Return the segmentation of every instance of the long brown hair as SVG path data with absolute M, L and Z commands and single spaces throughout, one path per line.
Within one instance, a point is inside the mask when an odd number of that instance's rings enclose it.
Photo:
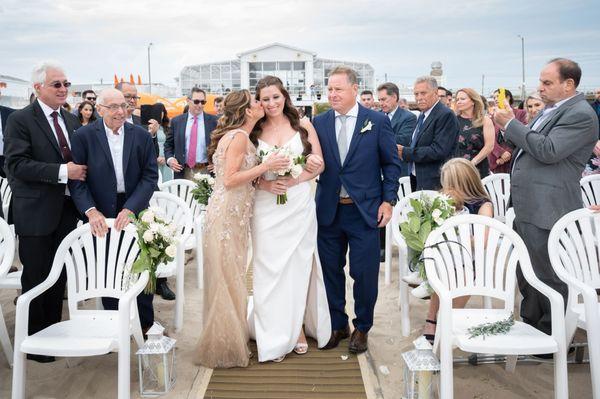
M 208 150 L 208 159 L 211 163 L 213 155 L 221 138 L 228 132 L 241 127 L 246 122 L 246 110 L 251 107 L 252 97 L 249 91 L 244 89 L 245 90 L 234 91 L 228 94 L 224 100 L 223 114 L 219 119 L 216 127 L 211 134 L 211 141 Z
M 479 172 L 475 166 L 469 161 L 463 158 L 452 158 L 443 165 L 441 169 L 441 174 L 440 178 L 442 187 L 442 191 L 449 195 L 455 200 L 458 209 L 461 209 L 465 202 L 471 202 L 475 200 L 485 199 L 490 200 L 490 198 L 482 183 Z
M 308 132 L 300 123 L 300 117 L 296 108 L 294 107 L 288 92 L 279 78 L 274 76 L 266 76 L 259 81 L 256 87 L 256 100 L 260 101 L 260 93 L 262 89 L 272 86 L 274 86 L 281 92 L 285 99 L 283 113 L 290 123 L 292 129 L 299 132 L 304 150 L 302 155 L 307 155 L 311 153 L 312 147 L 308 139 Z M 262 119 L 258 121 L 250 135 L 250 139 L 256 147 L 258 145 L 258 137 L 262 131 L 262 126 L 268 116 L 265 115 Z
M 474 104 L 473 116 L 472 121 L 472 126 L 477 128 L 483 126 L 485 113 L 486 109 L 484 105 L 480 95 L 473 89 L 469 88 L 462 88 L 456 92 L 456 96 L 460 92 L 465 93 L 471 100 Z M 457 115 L 460 116 L 461 112 L 457 110 Z

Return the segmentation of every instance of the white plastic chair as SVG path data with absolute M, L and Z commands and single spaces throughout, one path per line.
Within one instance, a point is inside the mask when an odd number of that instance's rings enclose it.
M 9 207 L 11 198 L 12 196 L 12 192 L 10 187 L 8 183 L 8 179 L 0 176 L 0 197 L 2 200 L 2 209 L 5 219 L 8 220 Z
M 193 236 L 190 236 L 184 243 L 186 250 L 196 249 L 197 288 L 203 288 L 203 264 L 202 241 L 202 223 L 203 219 L 202 214 L 203 208 L 193 197 L 191 191 L 197 186 L 194 182 L 183 179 L 175 179 L 159 184 L 160 191 L 167 192 L 175 195 L 184 200 L 191 212 L 193 219 Z
M 494 218 L 502 222 L 506 222 L 506 214 L 510 193 L 510 175 L 506 173 L 490 174 L 481 180 L 491 199 L 494 210 Z
M 600 255 L 598 251 L 600 247 L 600 215 L 587 209 L 580 209 L 571 212 L 564 216 L 556 222 L 551 231 L 548 242 L 549 255 L 552 266 L 558 277 L 568 285 L 567 316 L 566 335 L 567 343 L 571 341 L 577 327 L 585 329 L 587 334 L 593 395 L 596 399 L 600 398 L 600 306 L 596 290 L 600 288 Z M 580 294 L 583 299 L 582 303 L 578 301 Z
M 393 228 L 397 228 L 397 226 L 394 227 L 390 221 L 385 228 L 385 261 L 384 266 L 385 280 L 385 284 L 388 285 L 391 283 L 391 269 L 392 247 L 393 243 L 392 230 Z M 406 196 L 412 192 L 409 176 L 399 178 L 399 187 L 397 195 L 398 197 L 398 202 Z
M 4 219 L 0 218 L 0 289 L 21 289 L 21 271 L 9 273 L 10 268 L 13 262 L 15 250 L 15 242 L 14 235 L 9 226 Z M 11 343 L 3 315 L 1 303 L 0 306 L 0 343 L 9 365 L 12 366 L 13 362 L 13 352 Z
M 410 204 L 410 199 L 417 199 L 424 195 L 432 197 L 438 196 L 439 192 L 431 190 L 423 190 L 407 194 L 403 199 L 398 202 L 393 211 L 392 218 L 390 222 L 393 241 L 398 250 L 399 290 L 399 301 L 401 314 L 402 328 L 402 336 L 410 336 L 409 294 L 409 285 L 401 279 L 409 273 L 409 268 L 408 249 L 399 228 L 400 224 L 408 218 L 408 213 L 413 210 Z
M 580 185 L 582 193 L 582 197 L 585 207 L 589 207 L 591 205 L 596 205 L 600 204 L 600 174 L 595 174 L 583 177 L 580 181 Z
M 118 351 L 118 399 L 130 398 L 130 338 L 132 334 L 139 347 L 143 341 L 137 309 L 136 297 L 146 287 L 148 280 L 147 270 L 138 275 L 129 272 L 134 261 L 138 255 L 137 236 L 134 226 L 130 225 L 120 232 L 113 230 L 114 219 L 106 219 L 111 234 L 102 238 L 93 238 L 89 223 L 77 228 L 64 238 L 57 250 L 49 276 L 45 281 L 19 297 L 16 309 L 15 344 L 12 399 L 21 399 L 25 398 L 26 372 L 26 354 L 68 357 L 96 356 Z M 50 326 L 32 335 L 28 335 L 29 306 L 31 301 L 50 288 L 59 278 L 64 265 L 66 269 L 68 292 L 69 319 Z M 118 310 L 97 310 L 79 309 L 77 304 L 89 298 L 111 297 L 120 299 Z
M 176 295 L 175 304 L 174 326 L 176 333 L 180 331 L 183 325 L 183 311 L 185 299 L 184 293 L 185 259 L 185 251 L 184 244 L 191 236 L 193 223 L 192 222 L 191 212 L 185 202 L 180 198 L 172 194 L 157 191 L 153 195 L 150 201 L 150 206 L 155 206 L 161 208 L 164 212 L 166 221 L 175 223 L 179 228 L 179 241 L 177 245 L 177 253 L 173 261 L 166 264 L 161 264 L 157 269 L 157 277 L 175 277 L 176 281 L 175 290 Z
M 425 266 L 429 283 L 440 299 L 434 348 L 439 350 L 441 365 L 441 382 L 440 397 L 444 399 L 453 398 L 453 347 L 457 347 L 466 352 L 479 353 L 493 353 L 507 356 L 507 365 L 516 362 L 516 356 L 549 353 L 554 353 L 554 363 L 555 398 L 566 399 L 568 395 L 565 326 L 562 296 L 540 281 L 533 271 L 527 250 L 521 238 L 506 225 L 492 218 L 476 215 L 460 215 L 449 219 L 441 226 L 430 233 L 424 250 Z M 549 299 L 551 305 L 552 335 L 548 335 L 523 322 L 515 320 L 515 324 L 507 334 L 470 338 L 468 329 L 482 323 L 493 322 L 507 318 L 514 310 L 517 263 L 519 264 L 524 277 L 532 286 Z M 504 309 L 452 309 L 452 299 L 467 295 L 489 296 L 504 302 Z M 486 229 L 488 234 L 487 245 L 485 239 Z

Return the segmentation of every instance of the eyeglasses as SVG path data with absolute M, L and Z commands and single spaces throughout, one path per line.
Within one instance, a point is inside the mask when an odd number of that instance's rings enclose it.
M 108 108 L 111 112 L 115 112 L 121 109 L 125 111 L 128 109 L 129 105 L 125 103 L 121 104 L 112 104 L 108 106 L 101 104 L 98 105 L 105 108 Z
M 96 101 L 97 98 L 95 97 L 87 97 L 86 100 L 89 101 Z
M 65 88 L 69 88 L 71 86 L 71 82 L 66 81 L 62 82 L 56 81 L 57 82 L 53 82 L 47 85 L 56 89 L 59 89 L 64 86 Z
M 192 102 L 196 105 L 200 104 L 204 105 L 208 102 L 205 100 L 201 100 L 195 99 L 197 100 L 192 100 Z
M 129 100 L 136 99 L 134 100 L 139 100 L 140 98 L 139 96 L 125 95 L 124 94 L 124 98 L 129 101 Z

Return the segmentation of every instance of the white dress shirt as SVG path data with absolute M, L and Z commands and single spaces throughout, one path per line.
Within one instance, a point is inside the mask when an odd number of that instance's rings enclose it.
M 59 145 L 59 141 L 54 125 L 53 118 L 51 114 L 56 111 L 58 114 L 58 118 L 57 116 L 58 123 L 62 130 L 66 140 L 70 149 L 70 142 L 68 132 L 63 118 L 60 111 L 60 108 L 54 109 L 44 103 L 38 98 L 37 100 L 42 110 L 48 121 L 50 127 L 53 133 L 56 140 L 57 145 Z M 58 179 L 58 183 L 66 184 L 68 181 L 68 175 L 67 164 L 65 163 L 60 165 L 59 170 Z M 68 189 L 66 189 L 66 192 L 68 196 Z
M 115 134 L 112 129 L 111 129 L 104 124 L 105 130 L 113 162 L 117 184 L 117 193 L 126 193 L 125 189 L 123 165 L 123 157 L 124 135 L 124 126 L 119 127 L 118 134 Z
M 395 106 L 397 107 L 393 109 L 395 110 L 390 111 L 387 115 L 390 121 L 394 118 L 393 117 L 397 111 L 398 110 L 398 106 Z
M 205 136 L 204 113 L 200 113 L 197 117 L 197 136 L 196 159 L 196 163 L 207 163 L 207 152 Z M 185 138 L 185 162 L 187 162 L 187 157 L 189 152 L 189 148 L 191 136 L 191 130 L 193 125 L 194 119 L 193 121 L 194 116 L 190 113 L 188 113 L 188 118 L 186 123 Z
M 357 121 L 358 111 L 359 110 L 358 103 L 354 103 L 356 104 L 347 112 L 345 116 L 347 117 L 346 122 L 346 131 L 347 139 L 346 141 L 348 149 L 349 149 Z M 335 119 L 336 141 L 338 138 L 340 133 L 341 127 L 341 122 L 337 116 L 343 115 L 335 110 Z

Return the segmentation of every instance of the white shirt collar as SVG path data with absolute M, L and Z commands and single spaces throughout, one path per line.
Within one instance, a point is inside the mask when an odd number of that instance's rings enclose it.
M 576 94 L 572 96 L 564 99 L 554 104 L 552 107 L 548 108 L 548 112 L 550 111 L 558 108 L 563 104 L 569 100 L 573 98 L 578 95 L 578 93 L 574 93 Z
M 114 134 L 113 130 L 108 127 L 103 120 L 103 126 L 104 124 L 105 131 L 108 136 L 114 136 Z M 119 135 L 122 135 L 124 132 L 124 125 L 122 125 L 118 130 Z
M 56 111 L 59 115 L 60 116 L 62 117 L 60 113 L 60 107 L 57 109 L 53 109 L 38 98 L 38 100 L 37 98 L 38 103 L 42 109 L 42 110 L 46 116 L 46 117 L 50 118 L 52 113 Z
M 439 102 L 439 100 L 437 100 L 435 104 L 430 108 L 428 110 L 424 111 L 424 119 L 426 119 L 429 115 L 433 109 Z
M 204 113 L 202 111 L 201 113 L 197 115 L 197 117 L 198 121 L 202 120 L 203 116 Z M 188 113 L 188 119 L 189 121 L 193 121 L 194 115 L 193 115 L 190 113 Z
M 354 105 L 346 114 L 347 117 L 353 117 L 357 118 L 358 114 L 359 107 L 358 103 L 355 103 Z M 333 112 L 335 112 L 335 116 L 336 118 L 342 114 L 336 111 Z
M 399 107 L 397 105 L 393 110 L 388 113 L 388 116 L 390 119 L 391 120 L 397 111 Z

